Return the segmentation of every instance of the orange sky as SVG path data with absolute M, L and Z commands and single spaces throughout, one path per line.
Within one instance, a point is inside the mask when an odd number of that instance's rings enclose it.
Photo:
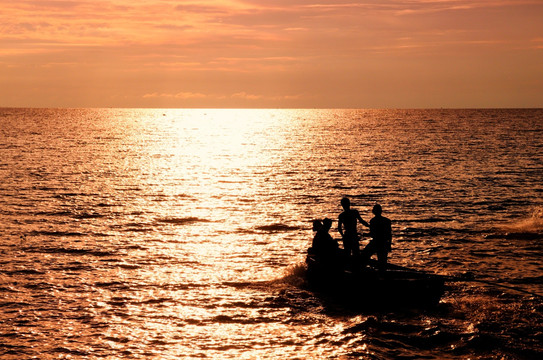
M 399 108 L 442 107 L 543 107 L 543 0 L 425 0 L 397 1 L 383 0 L 361 1 L 321 0 L 82 0 L 0 0 L 0 106 L 75 107 L 221 107 Z

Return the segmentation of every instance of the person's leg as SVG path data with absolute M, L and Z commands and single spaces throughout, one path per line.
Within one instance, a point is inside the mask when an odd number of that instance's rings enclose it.
M 386 249 L 382 248 L 377 251 L 377 255 L 378 259 L 379 270 L 383 272 L 386 271 L 387 266 L 387 262 L 388 252 L 387 253 Z
M 348 258 L 352 255 L 352 247 L 351 243 L 348 238 L 343 238 L 343 244 L 345 256 Z
M 356 260 L 357 259 L 360 257 L 360 245 L 358 239 L 356 238 L 357 239 L 352 239 L 352 242 L 353 256 Z

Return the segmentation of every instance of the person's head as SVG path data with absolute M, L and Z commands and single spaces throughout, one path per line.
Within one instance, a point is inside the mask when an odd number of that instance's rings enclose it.
M 382 214 L 382 208 L 380 204 L 376 204 L 376 206 L 375 204 L 372 211 L 374 215 L 379 216 Z
M 350 200 L 346 197 L 345 197 L 341 199 L 341 204 L 344 209 L 347 210 L 350 208 Z
M 332 220 L 328 218 L 325 218 L 322 223 L 323 229 L 323 230 L 328 231 L 329 231 L 332 225 Z
M 321 229 L 323 225 L 320 220 L 313 220 L 313 231 L 317 231 Z

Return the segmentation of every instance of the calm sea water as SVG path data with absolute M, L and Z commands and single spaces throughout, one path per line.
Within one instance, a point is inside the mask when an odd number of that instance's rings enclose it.
M 0 109 L 0 357 L 4 359 L 115 358 L 152 359 L 244 359 L 267 358 L 304 359 L 448 359 L 539 359 L 543 357 L 543 287 L 543 110 L 234 110 Z M 468 272 L 484 282 L 451 282 L 437 309 L 371 312 L 349 310 L 320 298 L 302 287 L 304 255 L 312 237 L 311 219 L 327 217 L 337 219 L 342 196 L 349 196 L 365 220 L 369 220 L 371 207 L 378 201 L 393 221 L 394 242 L 390 262 L 442 274 L 459 275 Z

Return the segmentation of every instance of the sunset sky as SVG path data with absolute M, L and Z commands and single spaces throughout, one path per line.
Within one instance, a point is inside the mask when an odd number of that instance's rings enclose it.
M 310 0 L 50 0 L 0 0 L 0 106 L 33 107 L 151 107 L 382 108 L 473 107 L 543 107 L 543 0 L 419 0 L 401 1 L 379 0 L 366 1 Z

